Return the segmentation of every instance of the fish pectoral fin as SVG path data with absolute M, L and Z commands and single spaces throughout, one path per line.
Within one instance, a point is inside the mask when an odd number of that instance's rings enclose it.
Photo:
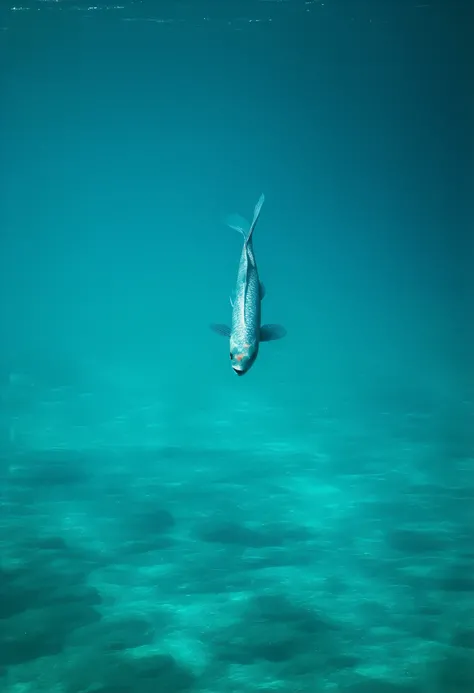
M 234 300 L 232 295 L 230 295 L 229 298 L 231 307 L 234 308 Z
M 276 324 L 269 324 L 261 326 L 260 331 L 260 341 L 262 342 L 275 341 L 281 339 L 286 336 L 287 332 L 283 326 Z
M 212 331 L 221 336 L 228 337 L 230 337 L 231 332 L 231 328 L 229 326 L 222 324 L 211 324 L 210 327 Z
M 260 280 L 260 298 L 261 300 L 265 297 L 266 293 L 266 289 L 264 284 Z

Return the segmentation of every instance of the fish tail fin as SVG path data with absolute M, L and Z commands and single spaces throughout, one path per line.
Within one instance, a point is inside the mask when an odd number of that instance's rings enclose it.
M 253 217 L 248 234 L 246 240 L 247 245 L 250 242 L 253 232 L 258 221 L 260 214 L 265 198 L 263 193 L 262 193 L 256 205 L 255 205 Z
M 237 214 L 230 214 L 226 219 L 226 224 L 231 228 L 237 231 L 247 238 L 249 232 L 250 226 L 249 222 L 241 216 Z
M 259 217 L 264 200 L 264 196 L 262 193 L 255 207 L 252 222 L 250 223 L 244 218 L 237 214 L 233 214 L 227 217 L 226 221 L 227 225 L 243 235 L 246 243 L 250 240 Z

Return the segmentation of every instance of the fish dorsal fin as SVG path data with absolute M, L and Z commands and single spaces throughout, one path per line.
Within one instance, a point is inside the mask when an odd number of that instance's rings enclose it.
M 248 250 L 247 243 L 244 244 L 245 256 L 245 274 L 244 285 L 243 302 L 242 307 L 243 314 L 242 316 L 243 322 L 245 325 L 245 313 L 247 302 L 248 279 L 249 265 L 249 255 Z

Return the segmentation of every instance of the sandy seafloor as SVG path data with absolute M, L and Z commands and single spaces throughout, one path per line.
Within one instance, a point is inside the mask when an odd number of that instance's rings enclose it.
M 7 693 L 317 693 L 471 693 L 474 689 L 474 478 L 472 401 L 432 411 L 422 398 L 406 399 L 395 390 L 382 408 L 358 418 L 326 407 L 312 413 L 314 435 L 282 436 L 278 413 L 239 403 L 240 410 L 232 413 L 232 401 L 217 412 L 196 412 L 196 422 L 177 422 L 173 432 L 156 397 L 145 391 L 105 406 L 107 392 L 71 386 L 43 387 L 26 373 L 11 373 L 2 381 L 2 486 L 0 596 L 0 691 Z M 246 427 L 244 436 L 236 419 Z

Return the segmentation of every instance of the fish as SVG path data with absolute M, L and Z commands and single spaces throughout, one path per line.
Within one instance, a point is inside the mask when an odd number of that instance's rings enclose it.
M 260 280 L 253 245 L 253 233 L 258 222 L 265 197 L 262 193 L 255 207 L 251 224 L 237 215 L 233 215 L 227 222 L 228 226 L 241 233 L 244 239 L 240 258 L 234 295 L 230 300 L 232 308 L 232 320 L 231 327 L 223 324 L 211 324 L 211 329 L 219 335 L 229 338 L 230 344 L 230 358 L 232 368 L 237 375 L 241 376 L 248 372 L 257 359 L 261 342 L 268 342 L 282 339 L 286 334 L 286 330 L 283 326 L 276 324 L 269 324 L 261 325 L 261 303 L 265 295 L 265 287 Z

